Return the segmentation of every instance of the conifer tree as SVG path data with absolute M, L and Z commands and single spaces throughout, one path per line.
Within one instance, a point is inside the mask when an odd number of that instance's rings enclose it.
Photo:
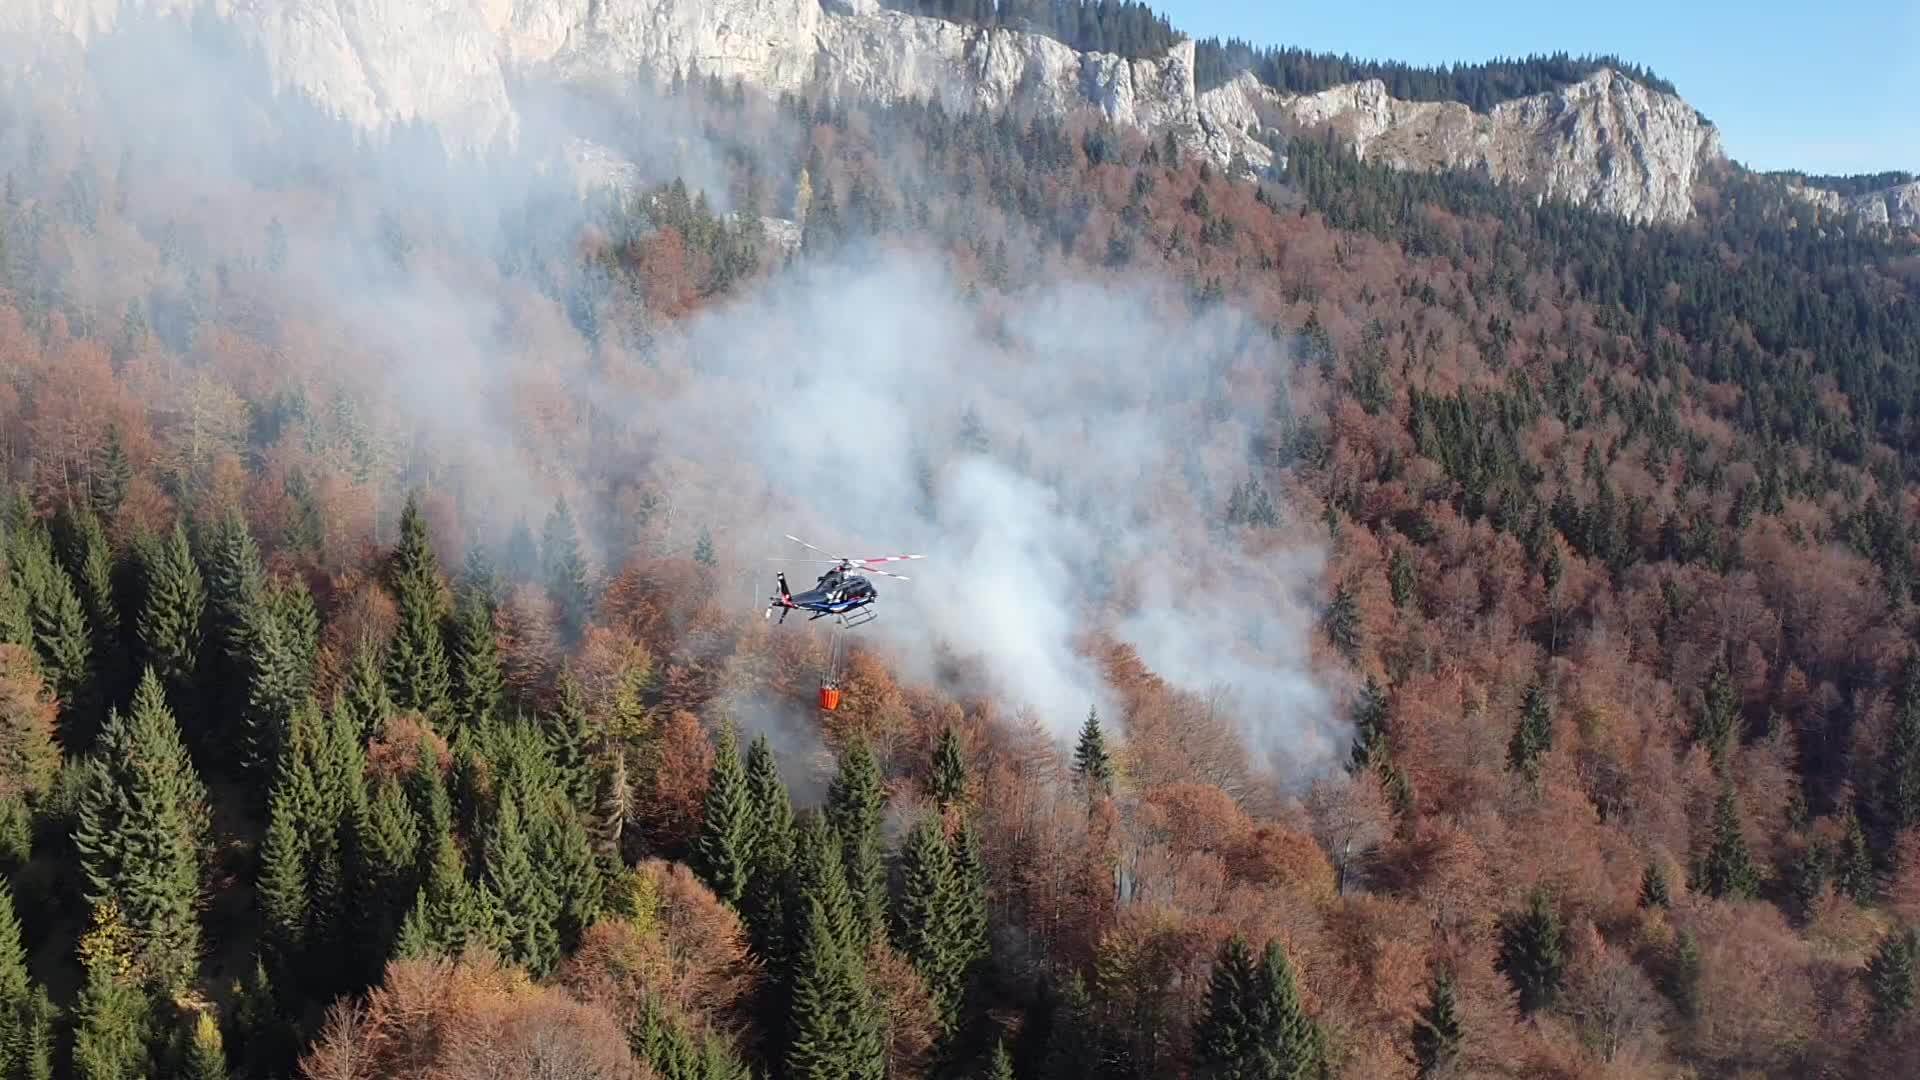
M 372 982 L 384 965 L 417 890 L 416 864 L 420 840 L 419 820 L 398 780 L 390 776 L 382 778 L 372 795 L 354 815 L 354 829 L 352 886 L 356 943 L 361 951 L 362 977 Z
M 1356 774 L 1374 766 L 1377 761 L 1386 732 L 1388 703 L 1385 694 L 1374 677 L 1369 673 L 1354 712 L 1355 735 L 1351 750 L 1348 772 Z
M 693 554 L 694 561 L 702 566 L 711 567 L 716 564 L 716 554 L 710 532 L 704 526 L 696 542 Z
M 1699 1013 L 1700 995 L 1701 960 L 1697 940 L 1691 930 L 1682 928 L 1676 938 L 1673 957 L 1668 969 L 1665 988 L 1682 1017 L 1693 1020 Z
M 141 572 L 143 599 L 135 624 L 144 663 L 156 673 L 173 707 L 186 715 L 196 707 L 195 680 L 202 648 L 202 636 L 206 594 L 200 571 L 194 560 L 184 526 L 177 522 L 167 541 L 150 545 Z
M 946 727 L 937 741 L 930 774 L 929 790 L 936 804 L 943 810 L 965 798 L 967 774 L 957 735 L 951 727 Z
M 1112 794 L 1114 771 L 1097 714 L 1097 708 L 1091 707 L 1080 733 L 1074 756 L 1074 772 L 1081 783 L 1093 794 Z
M 109 427 L 107 444 L 102 452 L 100 464 L 93 469 L 88 496 L 90 507 L 94 513 L 110 520 L 114 518 L 125 498 L 133 477 L 132 465 L 125 452 L 118 425 Z
M 704 805 L 702 827 L 693 852 L 693 866 L 720 899 L 738 908 L 746 892 L 751 873 L 756 835 L 754 809 L 734 730 L 729 726 L 722 731 L 715 748 L 715 757 Z
M 1844 816 L 1842 836 L 1834 867 L 1834 880 L 1836 888 L 1859 904 L 1865 905 L 1871 902 L 1877 889 L 1871 855 L 1864 829 L 1857 814 L 1850 808 Z
M 1527 686 L 1523 699 L 1521 714 L 1508 748 L 1508 766 L 1531 782 L 1538 781 L 1542 757 L 1552 748 L 1552 720 L 1543 684 L 1537 679 Z
M 1533 1013 L 1552 1004 L 1558 998 L 1565 972 L 1565 939 L 1560 919 L 1543 890 L 1535 889 L 1529 896 L 1527 909 L 1503 917 L 1496 966 L 1508 979 L 1518 996 L 1519 1006 L 1523 1013 Z
M 35 1075 L 36 1062 L 51 1059 L 51 1005 L 46 1003 L 45 990 L 32 984 L 20 926 L 15 913 L 11 887 L 4 878 L 0 878 L 0 1077 L 6 1080 Z
M 1731 741 L 1738 717 L 1738 700 L 1732 685 L 1727 664 L 1723 656 L 1713 669 L 1704 692 L 1704 707 L 1696 719 L 1695 732 L 1696 741 L 1707 749 L 1716 765 L 1723 762 Z
M 493 610 L 484 593 L 478 588 L 469 587 L 462 595 L 453 630 L 452 676 L 453 680 L 452 717 L 456 723 L 468 729 L 478 729 L 499 715 L 505 692 L 505 681 L 493 619 Z
M 878 764 L 866 739 L 857 736 L 842 756 L 839 769 L 829 788 L 826 815 L 841 845 L 856 920 L 866 941 L 884 933 L 887 901 L 886 869 L 883 861 L 881 825 L 887 799 Z
M 207 543 L 205 585 L 206 592 L 205 651 L 201 664 L 206 702 L 223 716 L 236 719 L 249 714 L 249 689 L 255 681 L 260 660 L 262 624 L 267 614 L 265 567 L 259 548 L 238 508 L 229 507 L 217 522 Z M 272 753 L 253 762 L 255 769 L 271 769 Z
M 780 777 L 766 734 L 757 734 L 747 753 L 746 777 L 753 822 L 754 844 L 743 910 L 755 952 L 769 967 L 777 969 L 784 963 L 784 930 L 787 919 L 784 893 L 795 855 L 795 822 L 789 792 Z
M 310 920 L 305 846 L 297 829 L 293 793 L 283 786 L 270 799 L 268 827 L 261 846 L 259 879 L 255 891 L 265 925 L 265 939 L 268 950 L 283 971 L 296 964 L 305 951 L 306 930 Z
M 196 1014 L 182 1071 L 184 1080 L 228 1080 L 228 1063 L 220 1031 L 211 1014 L 203 1011 Z
M 1395 545 L 1389 561 L 1388 574 L 1391 597 L 1396 608 L 1404 610 L 1414 599 L 1417 582 L 1415 564 L 1404 546 Z
M 1356 596 L 1350 583 L 1344 580 L 1339 583 L 1322 619 L 1322 627 L 1329 640 L 1342 655 L 1351 661 L 1358 653 L 1361 643 L 1361 625 Z
M 1642 907 L 1653 908 L 1667 908 L 1671 902 L 1669 882 L 1664 865 L 1657 861 L 1649 861 L 1643 872 L 1640 894 L 1640 903 Z
M 987 888 L 988 884 L 985 861 L 979 846 L 979 835 L 973 824 L 969 822 L 962 825 L 952 842 L 955 870 L 959 888 L 959 908 L 957 916 L 957 939 L 969 968 L 988 959 L 991 951 Z
M 371 634 L 363 634 L 357 643 L 337 704 L 349 718 L 363 741 L 370 741 L 380 736 L 394 710 L 382 668 L 380 646 Z
M 1290 961 L 1277 941 L 1270 941 L 1265 948 L 1255 979 L 1255 994 L 1249 1011 L 1254 1021 L 1255 1039 L 1252 1058 L 1259 1076 L 1299 1080 L 1318 1075 L 1324 1058 L 1323 1036 L 1317 1025 L 1307 1013 L 1300 998 L 1295 972 Z
M 549 595 L 559 609 L 563 642 L 570 643 L 577 641 L 591 615 L 589 590 L 585 560 L 581 552 L 578 533 L 566 498 L 558 498 L 545 523 L 541 546 L 542 568 Z
M 809 812 L 800 819 L 797 826 L 794 863 L 784 901 L 789 920 L 786 938 L 790 948 L 797 950 L 803 945 L 810 909 L 808 899 L 819 899 L 821 914 L 826 918 L 835 941 L 850 952 L 860 952 L 865 942 L 864 929 L 857 920 L 854 897 L 848 883 L 839 837 L 821 812 Z M 798 957 L 788 957 L 795 965 Z
M 1254 1018 L 1249 1011 L 1257 979 L 1254 956 L 1243 936 L 1235 934 L 1222 944 L 1213 967 L 1204 1011 L 1196 1022 L 1193 1037 L 1194 1054 L 1198 1074 L 1206 1077 L 1249 1077 L 1253 1075 L 1248 1061 L 1258 1034 L 1253 1028 Z
M 60 705 L 63 724 L 77 727 L 75 743 L 83 748 L 93 728 L 95 678 L 92 636 L 80 598 L 69 575 L 55 557 L 49 537 L 41 529 L 18 538 L 12 546 L 13 585 L 23 599 L 31 641 L 49 685 Z
M 943 1034 L 950 1034 L 957 1025 L 967 969 L 975 954 L 965 939 L 963 885 L 956 870 L 949 845 L 936 819 L 922 819 L 909 831 L 901 857 L 902 894 L 894 925 L 894 941 L 920 973 L 935 1007 Z
M 122 921 L 114 900 L 95 904 L 92 929 L 80 941 L 79 952 L 85 980 L 73 1008 L 72 1066 L 79 1080 L 135 1080 L 146 1075 L 153 1021 L 147 996 L 139 986 L 131 931 Z
M 536 819 L 535 842 L 536 865 L 545 879 L 545 888 L 554 898 L 554 928 L 561 952 L 569 952 L 578 945 L 580 936 L 600 912 L 605 892 L 604 866 L 595 856 L 585 826 L 577 812 L 562 806 L 558 812 L 548 812 Z
M 1014 1080 L 1012 1061 L 1003 1038 L 996 1041 L 984 1074 L 984 1080 Z
M 558 679 L 556 701 L 552 708 L 542 713 L 542 727 L 560 775 L 566 796 L 577 810 L 587 813 L 593 806 L 594 784 L 592 757 L 597 739 L 586 705 L 584 689 L 570 667 L 563 669 Z
M 1879 778 L 1879 814 L 1882 831 L 1889 839 L 1920 823 L 1920 654 L 1909 658 L 1903 669 L 1900 681 L 1897 705 Z
M 81 512 L 70 517 L 68 567 L 80 599 L 91 635 L 91 649 L 99 708 L 108 703 L 120 703 L 131 690 L 122 634 L 120 612 L 114 588 L 114 555 L 98 516 L 90 512 Z
M 1758 872 L 1750 856 L 1740 818 L 1737 797 L 1732 785 L 1724 785 L 1716 802 L 1712 842 L 1703 862 L 1700 875 L 1704 891 L 1717 898 L 1746 899 L 1755 895 L 1758 883 Z
M 880 1080 L 887 1074 L 881 1024 L 866 980 L 862 955 L 836 939 L 820 896 L 805 899 L 793 985 L 790 1036 L 784 1060 L 787 1076 L 794 1080 Z
M 1451 973 L 1442 971 L 1436 977 L 1430 988 L 1429 1000 L 1415 1021 L 1412 1038 L 1417 1074 L 1423 1080 L 1441 1071 L 1458 1056 L 1462 1033 L 1456 1009 Z
M 89 900 L 97 904 L 111 901 L 129 929 L 140 971 L 157 989 L 172 990 L 188 986 L 197 970 L 201 936 L 197 910 L 209 820 L 207 790 L 191 765 L 157 675 L 149 668 L 136 690 L 129 714 L 110 709 L 97 754 L 86 763 L 73 838 L 88 884 Z
M 557 924 L 559 898 L 552 892 L 547 877 L 534 866 L 533 851 L 518 801 L 511 789 L 503 791 L 485 840 L 485 890 L 504 922 L 498 935 L 507 948 L 509 957 L 537 975 L 544 975 L 559 956 L 560 945 Z
M 387 649 L 387 679 L 391 697 L 398 709 L 419 712 L 433 722 L 440 722 L 450 709 L 451 676 L 442 630 L 443 605 L 438 563 L 416 497 L 410 496 L 401 515 L 401 539 L 389 561 L 388 581 L 397 603 L 400 622 Z
M 1908 928 L 1894 930 L 1881 939 L 1864 972 L 1872 1001 L 1874 1025 L 1879 1032 L 1889 1030 L 1912 1010 L 1916 991 L 1916 966 L 1920 964 L 1920 930 Z
M 267 595 L 268 606 L 280 623 L 296 658 L 296 669 L 302 675 L 301 693 L 310 693 L 312 688 L 311 676 L 318 656 L 321 630 L 321 621 L 312 594 L 304 579 L 294 576 L 282 581 L 269 583 Z
M 241 736 L 242 765 L 256 778 L 271 776 L 298 714 L 310 704 L 310 671 L 302 669 L 301 658 L 280 619 L 262 602 L 247 617 L 246 636 L 247 652 L 234 660 L 235 667 L 245 672 Z

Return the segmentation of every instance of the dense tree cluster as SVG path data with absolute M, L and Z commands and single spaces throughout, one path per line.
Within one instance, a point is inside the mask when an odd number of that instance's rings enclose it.
M 1377 79 L 1383 82 L 1391 96 L 1405 101 L 1457 101 L 1483 114 L 1499 103 L 1572 85 L 1602 69 L 1610 68 L 1656 91 L 1676 94 L 1674 85 L 1638 65 L 1610 55 L 1574 57 L 1564 52 L 1428 68 L 1392 61 L 1373 61 L 1313 52 L 1297 47 L 1257 47 L 1242 40 L 1209 38 L 1196 42 L 1196 86 L 1203 91 L 1220 86 L 1242 73 L 1252 73 L 1261 83 L 1287 94 L 1313 93 L 1348 83 Z
M 911 14 L 929 16 L 972 26 L 1009 29 L 1048 36 L 1078 51 L 1115 54 L 1130 59 L 1161 59 L 1173 43 L 1184 39 L 1164 15 L 1156 14 L 1148 4 L 1135 0 L 884 0 L 883 6 Z
M 728 149 L 731 215 L 673 182 L 601 207 L 562 245 L 504 226 L 491 317 L 526 362 L 506 397 L 519 450 L 550 466 L 551 503 L 489 528 L 495 478 L 379 408 L 331 319 L 262 285 L 308 256 L 278 223 L 312 207 L 272 184 L 220 213 L 261 228 L 222 232 L 131 168 L 112 176 L 62 130 L 7 185 L 0 350 L 0 1076 L 547 1076 L 1015 1077 L 1593 1075 L 1609 1070 L 1892 1077 L 1919 1051 L 1920 613 L 1914 593 L 1915 287 L 1910 246 L 1841 229 L 1738 175 L 1717 177 L 1689 226 L 1639 227 L 1463 178 L 1398 174 L 1303 140 L 1280 179 L 1251 183 L 1094 117 L 951 116 L 923 104 L 861 109 L 800 95 L 769 103 L 696 79 L 671 98 Z M 804 700 L 823 658 L 806 635 L 774 635 L 710 586 L 730 552 L 715 481 L 603 412 L 608 388 L 661 401 L 704 371 L 656 331 L 801 262 L 869 243 L 911 247 L 947 263 L 989 327 L 1025 288 L 1065 277 L 1163 276 L 1168 311 L 1239 304 L 1293 360 L 1266 386 L 1201 386 L 1254 435 L 1209 504 L 1208 541 L 1258 552 L 1304 528 L 1327 548 L 1315 664 L 1352 689 L 1346 767 L 1285 790 L 1260 774 L 1207 698 L 1178 691 L 1124 646 L 1092 642 L 1116 702 L 1047 724 L 983 695 L 899 681 L 875 653 L 850 658 L 840 711 L 767 723 L 759 701 Z M 390 253 L 436 258 L 434 228 L 394 221 Z M 957 454 L 1007 453 L 953 405 Z M 130 268 L 103 284 L 78 271 L 77 251 Z M 790 250 L 757 215 L 793 222 Z

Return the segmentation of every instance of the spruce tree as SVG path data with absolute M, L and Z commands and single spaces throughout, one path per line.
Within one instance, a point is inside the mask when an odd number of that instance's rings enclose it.
M 1243 937 L 1235 934 L 1222 944 L 1214 963 L 1204 1010 L 1196 1022 L 1193 1037 L 1194 1056 L 1198 1075 L 1213 1078 L 1237 1078 L 1254 1076 L 1248 1061 L 1259 1034 L 1253 1028 L 1254 1018 L 1249 1010 L 1257 980 L 1254 955 Z
M 1429 1000 L 1415 1021 L 1412 1037 L 1417 1074 L 1422 1080 L 1444 1070 L 1457 1057 L 1462 1037 L 1462 1031 L 1457 1014 L 1451 974 L 1442 970 L 1436 977 L 1430 988 Z
M 203 1011 L 196 1014 L 182 1071 L 183 1080 L 228 1080 L 228 1063 L 220 1031 L 211 1014 Z
M 240 744 L 241 762 L 249 774 L 262 779 L 272 775 L 298 714 L 310 704 L 310 672 L 302 667 L 301 656 L 279 618 L 262 602 L 249 613 L 246 631 L 247 652 L 234 663 L 246 673 Z
M 312 692 L 311 675 L 318 657 L 321 631 L 321 620 L 310 589 L 302 577 L 294 576 L 268 584 L 267 604 L 281 624 L 297 660 L 297 670 L 302 674 L 302 693 Z
M 1382 742 L 1386 734 L 1388 707 L 1386 695 L 1371 673 L 1367 678 L 1354 711 L 1355 735 L 1350 753 L 1348 773 L 1357 774 L 1375 765 L 1381 752 Z
M 11 888 L 4 877 L 0 877 L 0 1078 L 7 1080 L 33 1074 L 33 1062 L 51 1052 L 51 1029 L 43 1024 L 42 1004 L 46 991 L 33 985 L 29 976 L 27 954 L 23 946 L 20 925 L 16 917 Z
M 121 919 L 117 904 L 109 900 L 94 906 L 93 925 L 78 946 L 85 979 L 73 1008 L 72 1066 L 78 1080 L 132 1080 L 147 1075 L 148 1048 L 154 1027 L 148 998 L 139 985 L 132 932 Z
M 528 836 L 520 805 L 511 790 L 503 791 L 486 837 L 484 852 L 485 869 L 484 888 L 505 921 L 499 936 L 507 947 L 509 958 L 538 975 L 544 975 L 559 957 L 560 945 L 557 925 L 559 899 L 550 888 L 548 878 L 534 866 L 532 844 Z
M 396 601 L 400 622 L 387 649 L 387 681 L 392 698 L 398 709 L 419 712 L 433 722 L 442 721 L 450 709 L 451 677 L 442 629 L 443 597 L 437 557 L 431 546 L 425 521 L 415 497 L 410 496 L 402 512 L 400 541 L 388 562 L 388 582 Z
M 788 1042 L 784 1062 L 789 1080 L 881 1080 L 887 1073 L 881 1022 L 865 978 L 863 955 L 836 939 L 821 897 L 808 897 L 804 904 L 799 953 L 796 957 Z
M 1865 976 L 1872 1001 L 1874 1026 L 1879 1031 L 1889 1030 L 1912 1010 L 1916 989 L 1916 967 L 1920 962 L 1920 930 L 1909 928 L 1889 933 L 1881 939 L 1865 970 Z
M 929 791 L 937 805 L 943 809 L 964 800 L 967 778 L 966 766 L 961 751 L 957 734 L 951 727 L 946 727 L 938 739 L 933 757 L 929 782 Z
M 704 805 L 701 832 L 695 844 L 692 861 L 695 869 L 720 899 L 738 908 L 747 891 L 753 862 L 756 824 L 752 799 L 734 731 L 730 725 L 720 733 Z
M 157 989 L 174 990 L 190 985 L 198 966 L 201 932 L 197 910 L 209 824 L 207 790 L 192 766 L 156 673 L 148 668 L 136 690 L 129 714 L 110 709 L 97 754 L 86 763 L 73 838 L 88 884 L 88 898 L 95 903 L 115 902 L 131 934 L 141 972 Z
M 810 812 L 801 818 L 797 826 L 794 862 L 784 899 L 789 921 L 785 936 L 790 948 L 797 950 L 804 943 L 810 909 L 808 900 L 818 900 L 835 941 L 849 952 L 859 953 L 865 945 L 864 927 L 857 920 L 854 896 L 848 884 L 839 838 L 822 813 Z M 789 957 L 795 964 L 798 957 Z
M 1254 995 L 1248 1007 L 1255 1036 L 1250 1057 L 1256 1076 L 1281 1080 L 1300 1080 L 1319 1075 L 1324 1058 L 1323 1034 L 1304 1008 L 1291 962 L 1276 940 L 1267 943 L 1254 981 Z
M 841 845 L 855 917 L 867 941 L 884 932 L 887 900 L 886 872 L 883 860 L 881 826 L 887 798 L 877 762 L 866 739 L 857 736 L 842 756 L 839 769 L 829 788 L 826 815 Z
M 1502 918 L 1496 967 L 1506 976 L 1516 992 L 1521 1011 L 1529 1014 L 1551 1005 L 1557 998 L 1561 988 L 1566 965 L 1564 932 L 1559 917 L 1544 891 L 1536 888 L 1529 896 L 1527 909 Z
M 417 890 L 416 862 L 421 839 L 418 818 L 398 779 L 387 775 L 354 816 L 353 871 L 351 878 L 356 943 L 360 951 L 361 974 L 368 982 L 376 979 L 388 956 Z
M 786 911 L 784 893 L 795 855 L 795 821 L 789 793 L 781 778 L 766 734 L 758 734 L 749 748 L 746 764 L 746 779 L 753 820 L 754 844 L 743 911 L 755 952 L 765 964 L 777 970 L 784 962 Z
M 1396 545 L 1389 560 L 1388 575 L 1391 598 L 1396 608 L 1404 610 L 1414 600 L 1417 581 L 1415 565 L 1405 547 Z
M 963 887 L 954 865 L 951 851 L 936 819 L 922 819 L 909 831 L 900 859 L 902 890 L 894 927 L 893 940 L 921 974 L 935 1009 L 942 1034 L 950 1034 L 957 1025 L 967 966 L 972 958 L 967 943 L 963 941 Z
M 594 781 L 592 758 L 598 740 L 586 706 L 584 689 L 570 667 L 563 669 L 558 679 L 556 700 L 553 707 L 541 713 L 542 728 L 559 772 L 566 796 L 578 811 L 587 812 L 593 807 Z
M 536 865 L 544 877 L 544 889 L 553 896 L 555 933 L 561 952 L 571 952 L 578 944 L 580 936 L 599 914 L 604 900 L 606 880 L 604 864 L 596 858 L 585 826 L 579 814 L 571 808 L 563 806 L 537 817 L 534 830 Z
M 95 674 L 92 636 L 79 595 L 70 576 L 55 557 L 49 537 L 38 528 L 12 544 L 13 586 L 22 595 L 32 644 L 49 686 L 59 703 L 63 726 L 74 728 L 76 748 L 85 748 L 95 725 Z
M 1695 730 L 1696 741 L 1707 749 L 1716 765 L 1723 762 L 1737 724 L 1739 705 L 1725 660 L 1723 656 L 1714 667 L 1704 691 L 1704 707 L 1696 719 Z
M 1552 720 L 1543 684 L 1537 679 L 1529 684 L 1524 694 L 1520 718 L 1509 742 L 1508 753 L 1509 768 L 1519 773 L 1530 782 L 1537 781 L 1543 756 L 1552 748 Z
M 569 506 L 564 497 L 559 497 L 545 522 L 541 544 L 542 567 L 547 590 L 560 612 L 560 627 L 565 644 L 577 641 L 591 615 L 589 590 L 585 560 L 582 556 L 578 534 Z
M 118 426 L 109 427 L 107 443 L 102 452 L 100 463 L 92 471 L 91 483 L 88 495 L 90 507 L 94 513 L 110 520 L 114 518 L 123 503 L 133 478 L 132 465 L 125 452 Z
M 1716 803 L 1713 827 L 1713 838 L 1702 865 L 1700 877 L 1704 891 L 1715 898 L 1734 899 L 1749 899 L 1755 895 L 1758 885 L 1758 872 L 1750 856 L 1741 823 L 1736 793 L 1729 783 L 1724 785 Z
M 955 869 L 959 890 L 959 909 L 957 915 L 957 940 L 965 963 L 970 969 L 989 958 L 991 951 L 987 888 L 988 884 L 985 861 L 980 849 L 978 832 L 970 821 L 962 826 L 952 842 Z
M 1667 908 L 1671 901 L 1669 883 L 1664 865 L 1656 860 L 1648 862 L 1643 872 L 1640 893 L 1640 903 L 1643 908 Z
M 132 689 L 124 649 L 120 612 L 114 584 L 115 562 L 111 547 L 98 517 L 89 511 L 72 516 L 69 537 L 68 568 L 81 601 L 91 636 L 91 648 L 98 700 L 95 706 L 122 702 Z
M 1080 733 L 1074 756 L 1074 771 L 1078 779 L 1091 794 L 1111 795 L 1113 789 L 1114 769 L 1106 747 L 1096 708 L 1091 706 Z
M 270 801 L 268 827 L 261 844 L 259 877 L 255 891 L 264 924 L 264 941 L 278 969 L 284 972 L 295 970 L 306 948 L 306 932 L 310 919 L 305 845 L 296 825 L 295 796 L 284 786 L 275 792 Z
M 1844 815 L 1841 843 L 1834 864 L 1834 881 L 1836 888 L 1859 904 L 1865 905 L 1871 902 L 1877 889 L 1870 850 L 1864 829 L 1857 814 L 1850 810 Z
M 353 656 L 337 704 L 351 720 L 364 742 L 379 738 L 394 710 L 383 670 L 380 646 L 370 633 L 362 636 L 355 646 Z
M 217 522 L 207 543 L 206 578 L 205 652 L 201 663 L 206 703 L 224 717 L 236 720 L 249 715 L 250 687 L 256 682 L 263 643 L 259 640 L 267 614 L 265 566 L 259 548 L 238 508 L 229 508 Z M 265 757 L 250 759 L 255 770 L 271 769 L 274 756 L 270 747 Z
M 1909 658 L 1902 672 L 1896 709 L 1879 778 L 1879 815 L 1882 833 L 1889 838 L 1885 847 L 1892 847 L 1892 838 L 1920 823 L 1920 655 Z
M 498 716 L 504 699 L 505 681 L 493 619 L 493 609 L 481 589 L 470 587 L 463 592 L 453 628 L 452 676 L 453 682 L 452 717 L 456 723 L 470 730 L 479 728 Z
M 1357 654 L 1361 644 L 1362 631 L 1356 598 L 1349 582 L 1343 580 L 1338 586 L 1322 618 L 1322 627 L 1329 640 L 1344 657 L 1351 661 Z
M 157 674 L 174 709 L 189 715 L 196 708 L 195 683 L 201 651 L 206 592 L 199 568 L 194 560 L 184 526 L 177 522 L 167 541 L 149 546 L 141 571 L 143 598 L 135 624 L 143 663 Z
M 1664 988 L 1682 1017 L 1691 1020 L 1699 1015 L 1701 962 L 1697 940 L 1691 930 L 1682 928 L 1676 938 L 1673 956 L 1667 971 Z

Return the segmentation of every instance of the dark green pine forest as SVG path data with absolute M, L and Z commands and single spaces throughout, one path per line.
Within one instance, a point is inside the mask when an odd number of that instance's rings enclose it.
M 113 125 L 67 124 L 27 87 L 0 107 L 0 1078 L 937 1078 L 1905 1076 L 1920 1053 L 1920 580 L 1920 250 L 1828 217 L 1734 167 L 1707 176 L 1688 223 L 1645 227 L 1462 176 L 1396 173 L 1308 135 L 1256 179 L 1092 116 L 964 116 L 919 103 L 867 107 L 682 78 L 642 106 L 702 134 L 721 168 L 592 199 L 558 231 L 540 205 L 495 215 L 479 245 L 441 207 L 359 197 L 366 174 L 243 173 L 216 205 Z M 1116 706 L 1044 718 L 978 688 L 957 658 L 929 677 L 875 645 L 849 651 L 837 711 L 812 708 L 821 637 L 771 630 L 724 573 L 761 557 L 730 528 L 740 471 L 674 451 L 678 396 L 723 375 L 673 331 L 809 272 L 859 266 L 880 251 L 945 268 L 982 336 L 1001 339 L 1023 302 L 1062 282 L 1145 288 L 1151 317 L 1184 327 L 1231 306 L 1257 327 L 1180 416 L 1197 425 L 1253 418 L 1224 482 L 1190 491 L 1197 561 L 1314 550 L 1310 667 L 1339 693 L 1346 740 L 1328 769 L 1278 778 L 1220 706 L 1094 624 L 1079 646 L 1112 686 Z M 458 280 L 489 355 L 514 376 L 487 390 L 504 446 L 440 439 L 365 376 L 424 357 L 304 285 L 338 256 L 313 237 L 344 230 L 375 287 Z M 1583 69 L 1565 58 L 1428 73 L 1221 47 L 1207 55 L 1293 89 L 1373 71 L 1407 94 L 1483 103 Z M 982 459 L 1042 485 L 1016 440 L 946 399 L 919 421 L 940 464 Z M 1067 39 L 1131 51 L 1165 46 L 1144 7 L 1086 5 Z M 501 459 L 541 468 L 538 509 L 497 512 Z

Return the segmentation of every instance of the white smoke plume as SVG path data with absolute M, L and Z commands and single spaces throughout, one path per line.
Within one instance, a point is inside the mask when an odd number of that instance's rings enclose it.
M 883 649 L 909 679 L 937 679 L 943 651 L 974 662 L 1009 709 L 1033 707 L 1060 739 L 1069 739 L 1090 706 L 1116 717 L 1115 697 L 1082 645 L 1093 630 L 1129 643 L 1156 675 L 1199 694 L 1222 689 L 1252 753 L 1298 774 L 1338 759 L 1346 739 L 1327 681 L 1308 664 L 1321 557 L 1311 524 L 1259 544 L 1222 526 L 1227 495 L 1250 475 L 1252 444 L 1292 360 L 1266 328 L 1224 304 L 1194 309 L 1179 282 L 1063 281 L 1009 298 L 975 301 L 926 254 L 853 250 L 832 261 L 802 261 L 672 327 L 658 327 L 647 394 L 595 367 L 555 302 L 500 274 L 497 252 L 527 242 L 563 250 L 589 215 L 567 170 L 553 167 L 587 136 L 633 163 L 636 182 L 681 177 L 724 210 L 723 159 L 741 146 L 714 147 L 703 125 L 641 86 L 623 98 L 548 91 L 522 111 L 519 155 L 450 161 L 424 133 L 370 147 L 300 102 L 275 97 L 260 65 L 203 25 L 179 37 L 132 24 L 97 41 L 67 116 L 40 113 L 0 131 L 0 165 L 35 152 L 30 126 L 84 123 L 89 153 L 133 152 L 136 170 L 200 212 L 208 248 L 257 252 L 265 222 L 253 212 L 207 213 L 206 203 L 324 180 L 330 197 L 290 222 L 288 293 L 351 327 L 383 407 L 440 456 L 485 479 L 496 522 L 546 511 L 554 463 L 528 454 L 515 427 L 516 395 L 530 363 L 566 372 L 572 392 L 621 427 L 653 433 L 661 471 L 692 468 L 705 489 L 675 496 L 726 544 L 743 604 L 765 602 L 777 558 L 812 555 L 779 537 L 790 532 L 838 554 L 926 553 L 905 584 L 878 577 L 880 619 L 853 632 Z M 530 303 L 572 340 L 537 358 L 501 339 Z M 764 703 L 748 728 L 799 735 L 779 703 Z M 790 171 L 795 133 L 775 130 L 766 169 Z M 393 251 L 424 233 L 435 245 L 396 259 Z M 811 582 L 807 564 L 788 565 L 796 588 Z M 780 632 L 821 633 L 790 618 Z

